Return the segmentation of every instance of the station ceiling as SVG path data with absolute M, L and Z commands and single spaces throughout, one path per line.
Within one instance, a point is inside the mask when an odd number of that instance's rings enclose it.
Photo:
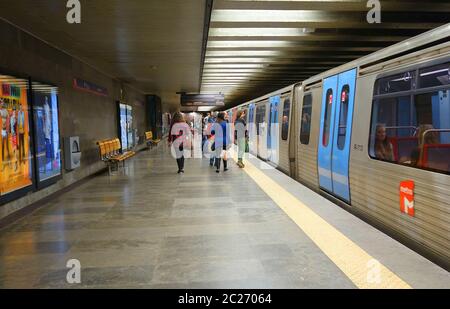
M 368 1 L 348 0 L 319 0 L 315 1 L 287 0 L 214 0 L 210 24 L 201 88 L 203 92 L 223 92 L 226 96 L 227 106 L 233 106 L 302 80 L 360 57 L 437 27 L 450 21 L 450 1 L 417 1 L 411 0 L 381 1 L 381 24 L 371 24 L 367 23 L 367 15 L 370 9 L 367 5 Z
M 0 16 L 8 21 L 56 47 L 78 58 L 113 77 L 125 82 L 146 93 L 160 95 L 164 104 L 169 104 L 174 108 L 179 107 L 179 91 L 198 92 L 200 84 L 201 59 L 205 13 L 205 0 L 81 0 L 81 24 L 68 24 L 66 20 L 68 8 L 66 8 L 67 0 L 0 0 Z
M 131 0 L 82 0 L 82 23 L 76 26 L 66 23 L 66 0 L 0 0 L 0 17 L 8 21 L 108 74 L 144 92 L 161 96 L 163 103 L 171 105 L 173 111 L 179 104 L 179 96 L 175 92 L 199 92 L 224 93 L 227 106 L 232 106 L 299 81 L 382 48 L 450 22 L 450 2 L 446 0 L 429 1 L 413 0 L 381 1 L 381 24 L 369 24 L 365 18 L 369 10 L 366 0 Z

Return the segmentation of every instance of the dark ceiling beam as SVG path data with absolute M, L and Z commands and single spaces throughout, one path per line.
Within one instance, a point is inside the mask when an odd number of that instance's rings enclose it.
M 415 29 L 428 30 L 439 27 L 445 23 L 441 22 L 435 21 L 430 21 L 419 23 L 420 22 L 402 21 L 400 20 L 396 22 L 383 21 L 383 15 L 382 18 L 382 23 L 378 24 L 370 24 L 365 21 L 345 21 L 323 22 L 319 21 L 311 22 L 241 22 L 211 22 L 210 26 L 216 28 L 227 28 L 225 27 L 234 28 L 252 28 L 256 27 L 267 28 L 323 28 L 334 29 L 338 28 L 357 29 Z
M 319 65 L 331 65 L 329 66 L 338 65 L 346 62 L 344 61 L 332 61 L 334 60 L 328 61 L 304 61 L 306 60 L 300 61 L 285 61 L 273 59 L 273 60 L 264 61 L 250 62 L 252 61 L 244 62 L 232 62 L 222 63 L 225 64 L 233 64 L 237 65 L 244 64 L 269 64 L 273 66 L 282 65 L 292 65 L 290 64 L 297 65 L 312 65 L 310 64 Z M 207 64 L 217 64 L 215 63 L 205 62 L 205 66 Z
M 380 41 L 366 41 L 364 42 L 360 41 L 352 42 L 350 45 L 343 37 L 342 40 L 328 41 L 286 41 L 258 40 L 247 41 L 243 40 L 221 41 L 208 41 L 208 50 L 214 48 L 222 48 L 226 49 L 231 48 L 240 48 L 244 47 L 248 49 L 253 48 L 270 47 L 274 48 L 305 47 L 315 47 L 317 48 L 324 47 L 383 47 L 388 45 L 392 45 L 392 42 Z
M 299 56 L 292 54 L 291 56 L 287 55 L 273 56 L 261 56 L 257 55 L 251 56 L 208 56 L 204 59 L 206 60 L 211 59 L 223 59 L 242 58 L 246 58 L 250 59 L 255 58 L 265 58 L 269 61 L 270 60 L 276 61 L 274 60 L 286 60 L 290 59 L 294 61 L 298 60 L 307 59 L 330 59 L 330 57 L 332 57 L 336 59 L 353 59 L 361 56 L 359 55 L 331 55 L 333 54 L 324 55 L 326 54 L 306 56 L 308 55 L 303 56 Z
M 277 13 L 268 11 L 248 10 L 214 10 L 211 17 L 211 27 L 215 28 L 214 23 L 221 22 L 232 23 L 245 22 L 251 24 L 266 22 L 275 22 L 280 23 L 292 21 L 299 22 L 334 23 L 338 25 L 341 23 L 354 22 L 367 23 L 367 12 L 340 12 L 330 11 L 324 6 L 323 10 L 313 11 L 294 10 L 290 11 L 278 11 Z M 382 25 L 384 23 L 407 23 L 417 21 L 423 22 L 440 23 L 444 23 L 448 22 L 448 12 L 443 12 L 433 13 L 420 11 L 418 12 L 382 12 L 381 16 L 382 20 L 381 24 L 372 24 L 372 26 Z
M 210 36 L 208 41 L 241 41 L 252 40 L 256 41 L 260 40 L 262 41 L 266 40 L 281 41 L 315 41 L 313 42 L 322 41 L 335 41 L 339 39 L 344 39 L 347 41 L 352 41 L 371 42 L 375 41 L 392 42 L 396 42 L 404 40 L 410 37 L 406 36 L 373 35 L 369 36 L 363 35 L 353 35 L 331 34 L 306 34 L 308 35 L 290 36 Z
M 333 46 L 303 46 L 297 45 L 299 46 L 272 47 L 218 47 L 216 48 L 208 47 L 208 51 L 239 51 L 256 50 L 265 51 L 263 50 L 288 51 L 331 51 L 351 51 L 372 52 L 378 50 L 383 47 L 370 47 L 360 46 L 356 47 L 350 46 L 343 47 Z
M 365 52 L 357 51 L 349 52 L 351 51 L 335 51 L 331 52 L 309 51 L 285 51 L 278 53 L 280 51 L 273 51 L 274 53 L 269 52 L 269 54 L 258 54 L 259 51 L 249 50 L 244 53 L 240 52 L 237 56 L 234 51 L 207 51 L 206 57 L 211 58 L 218 57 L 222 58 L 231 57 L 256 57 L 254 56 L 263 57 L 274 57 L 272 56 L 294 57 L 298 58 L 305 57 L 314 57 L 312 58 L 323 56 L 329 57 L 331 54 L 335 56 L 361 56 L 366 54 Z M 262 51 L 263 53 L 266 51 Z
M 202 84 L 202 77 L 205 60 L 206 50 L 207 50 L 208 38 L 209 40 L 208 35 L 210 27 L 210 23 L 213 9 L 213 0 L 205 0 L 205 7 L 204 20 L 203 35 L 202 44 L 201 59 L 200 66 L 201 64 L 199 78 L 198 90 L 199 92 Z
M 206 84 L 208 80 L 209 81 L 227 82 L 232 81 L 243 81 L 247 80 L 248 81 L 264 80 L 279 81 L 292 80 L 296 80 L 299 78 L 295 76 L 284 76 L 280 77 L 266 76 L 256 76 L 236 77 L 205 77 L 204 75 L 203 80 Z M 299 77 L 304 77 L 308 75 L 303 75 Z
M 288 72 L 268 73 L 257 73 L 253 74 L 251 73 L 247 74 L 243 74 L 235 73 L 237 74 L 229 73 L 222 74 L 218 73 L 207 73 L 203 75 L 204 78 L 215 77 L 241 77 L 258 76 L 262 76 L 274 78 L 281 76 L 298 77 L 311 74 L 310 72 L 305 72 L 301 70 L 299 70 L 299 71 L 286 73 Z
M 244 41 L 283 41 L 295 43 L 300 42 L 322 42 L 335 41 L 339 39 L 343 39 L 347 42 L 380 42 L 393 44 L 407 39 L 410 37 L 408 36 L 355 36 L 337 35 L 319 36 L 310 35 L 306 36 L 299 37 L 287 36 L 261 36 L 235 37 L 231 36 L 225 37 L 210 37 L 209 42 Z
M 301 66 L 297 66 L 279 67 L 275 67 L 274 71 L 275 70 L 284 71 L 294 70 L 298 70 L 303 68 L 306 70 L 317 70 L 322 71 L 326 70 L 331 66 L 312 66 L 305 65 Z M 209 67 L 212 68 L 221 68 L 219 67 Z M 225 67 L 224 69 L 226 69 Z M 268 67 L 267 69 L 269 69 Z M 206 70 L 206 67 L 205 68 Z
M 268 10 L 291 10 L 295 9 L 300 10 L 322 10 L 326 9 L 328 11 L 345 11 L 349 12 L 354 11 L 359 11 L 368 12 L 367 1 L 356 1 L 352 0 L 348 1 L 279 1 L 272 2 L 268 1 L 238 1 L 216 0 L 215 9 L 245 9 Z M 421 12 L 450 12 L 450 3 L 447 1 L 431 1 L 381 1 L 381 6 L 383 11 Z

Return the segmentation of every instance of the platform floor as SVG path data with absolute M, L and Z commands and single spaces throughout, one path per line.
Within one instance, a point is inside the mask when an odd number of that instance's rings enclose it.
M 96 177 L 57 198 L 28 216 L 0 231 L 0 288 L 359 288 L 363 287 L 426 288 L 450 288 L 450 274 L 404 246 L 276 170 L 254 158 L 248 160 L 247 169 L 241 170 L 231 160 L 229 172 L 217 174 L 208 164 L 208 160 L 194 159 L 186 160 L 186 173 L 178 175 L 175 162 L 164 143 L 153 150 L 140 153 L 129 162 L 125 170 Z M 81 285 L 69 285 L 66 280 L 66 262 L 76 258 L 81 264 Z

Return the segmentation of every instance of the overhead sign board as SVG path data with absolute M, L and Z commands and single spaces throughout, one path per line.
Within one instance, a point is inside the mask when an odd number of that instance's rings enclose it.
M 108 90 L 105 88 L 97 85 L 88 81 L 83 80 L 78 78 L 74 78 L 73 83 L 73 87 L 76 89 L 83 91 L 89 92 L 97 95 L 104 96 L 108 96 Z
M 222 94 L 181 94 L 181 106 L 193 106 L 191 107 L 198 106 L 224 106 L 224 95 Z

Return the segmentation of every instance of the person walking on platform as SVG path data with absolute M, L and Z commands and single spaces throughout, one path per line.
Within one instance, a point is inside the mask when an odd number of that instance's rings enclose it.
M 212 114 L 208 119 L 207 127 L 206 128 L 207 136 L 208 150 L 210 157 L 210 167 L 214 166 L 215 160 L 215 151 L 214 147 L 215 147 L 214 143 L 215 139 L 213 128 L 216 121 Z
M 178 112 L 175 114 L 169 131 L 168 142 L 169 147 L 173 146 L 175 150 L 176 158 L 178 169 L 178 174 L 184 173 L 184 165 L 185 161 L 184 154 L 184 144 L 188 135 L 189 131 L 189 126 L 186 122 L 182 113 Z
M 216 169 L 216 173 L 220 173 L 220 168 L 222 157 L 223 159 L 224 171 L 228 171 L 227 162 L 227 151 L 229 147 L 230 143 L 228 128 L 228 124 L 225 119 L 226 117 L 224 112 L 220 112 L 217 117 L 217 121 L 214 127 L 215 139 L 214 145 L 215 144 Z
M 235 122 L 235 140 L 237 141 L 238 151 L 238 160 L 237 164 L 240 168 L 244 168 L 245 166 L 243 162 L 244 152 L 245 154 L 246 142 L 246 134 L 247 136 L 245 116 L 246 116 L 245 110 L 239 110 L 237 113 L 237 118 Z

